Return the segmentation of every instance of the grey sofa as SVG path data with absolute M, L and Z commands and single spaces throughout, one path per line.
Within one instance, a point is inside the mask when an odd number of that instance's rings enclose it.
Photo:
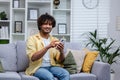
M 39 79 L 33 76 L 29 76 L 24 74 L 25 69 L 29 66 L 28 65 L 29 61 L 27 56 L 26 53 L 25 48 L 26 50 L 26 43 L 24 41 L 20 41 L 15 44 L 13 43 L 7 44 L 0 44 L 0 59 L 2 63 L 4 70 L 4 72 L 0 73 L 0 80 L 39 80 Z M 110 80 L 110 66 L 109 64 L 95 61 L 92 67 L 91 73 L 90 74 L 88 73 L 84 73 L 74 74 L 70 75 L 71 80 Z M 81 47 L 81 45 L 77 43 L 65 43 L 65 49 L 63 50 L 66 50 L 66 48 L 76 49 L 80 49 Z

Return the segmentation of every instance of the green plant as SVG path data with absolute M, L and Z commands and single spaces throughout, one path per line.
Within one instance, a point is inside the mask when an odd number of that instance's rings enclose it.
M 6 16 L 7 16 L 5 12 L 6 11 L 4 11 L 0 13 L 0 16 L 1 20 L 6 20 Z
M 120 47 L 117 47 L 115 50 L 115 46 L 113 49 L 113 46 L 114 42 L 116 41 L 111 38 L 99 38 L 97 34 L 97 30 L 93 31 L 95 32 L 89 32 L 88 37 L 88 43 L 86 44 L 87 48 L 89 46 L 95 50 L 99 51 L 100 58 L 102 62 L 105 62 L 110 64 L 110 65 L 117 62 L 117 59 L 114 59 L 119 56 L 120 56 Z

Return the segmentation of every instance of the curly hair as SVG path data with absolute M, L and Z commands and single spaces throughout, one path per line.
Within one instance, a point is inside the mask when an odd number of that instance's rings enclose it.
M 52 28 L 54 28 L 56 24 L 56 21 L 53 16 L 52 16 L 47 13 L 43 14 L 37 19 L 37 21 L 38 30 L 41 30 L 41 25 L 45 24 L 48 23 L 46 24 L 51 24 L 52 26 Z

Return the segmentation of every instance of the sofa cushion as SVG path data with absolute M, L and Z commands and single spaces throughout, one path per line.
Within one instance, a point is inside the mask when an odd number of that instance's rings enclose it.
M 70 74 L 74 74 L 77 73 L 77 65 L 73 56 L 72 52 L 70 50 L 65 58 L 64 63 L 63 61 L 64 67 Z
M 97 80 L 97 76 L 93 74 L 83 73 L 77 73 L 79 74 L 74 74 L 70 75 L 70 80 Z
M 5 73 L 0 73 L 0 80 L 21 80 L 21 79 L 20 75 L 16 72 L 3 72 Z
M 26 54 L 26 42 L 24 41 L 19 41 L 16 43 L 17 47 L 16 49 L 17 53 L 17 71 L 23 71 L 27 68 L 29 63 L 28 56 Z
M 85 54 L 85 51 L 84 50 L 72 50 L 72 49 L 67 49 L 67 53 L 65 55 L 67 55 L 67 58 L 68 58 L 67 64 L 64 64 L 65 65 L 65 68 L 67 66 L 67 70 L 69 65 L 69 68 L 71 68 L 72 69 L 72 71 L 75 71 L 76 70 L 76 72 L 75 73 L 79 73 L 81 71 L 82 65 L 83 64 L 84 58 L 86 54 Z M 70 55 L 71 52 L 71 57 L 69 56 L 68 55 Z M 65 61 L 66 61 L 66 58 L 65 58 Z M 73 62 L 72 65 L 71 62 Z M 74 62 L 73 61 L 74 61 Z M 74 64 L 73 63 L 74 63 Z M 69 71 L 69 70 L 68 70 Z
M 9 44 L 0 44 L 0 59 L 2 63 L 3 67 L 5 71 L 17 71 L 16 61 L 17 63 L 16 54 L 16 45 L 13 43 Z
M 39 80 L 37 77 L 33 76 L 26 75 L 24 72 L 20 72 L 19 75 L 21 76 L 21 80 Z
M 91 69 L 93 64 L 96 59 L 99 52 L 97 51 L 89 51 L 88 49 L 84 49 L 84 50 L 86 53 L 85 59 L 83 64 L 82 71 L 88 73 L 90 73 Z
M 4 72 L 3 65 L 2 67 L 1 59 L 0 61 L 0 72 Z
M 19 72 L 20 77 L 21 75 L 21 80 L 39 80 L 37 77 L 33 76 L 26 75 L 25 72 Z M 55 77 L 54 76 L 55 80 L 59 80 Z

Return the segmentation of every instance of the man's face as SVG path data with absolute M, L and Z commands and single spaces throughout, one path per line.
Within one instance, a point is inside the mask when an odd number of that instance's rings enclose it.
M 51 32 L 52 28 L 52 24 L 48 23 L 43 23 L 45 24 L 41 25 L 41 32 L 45 34 L 49 34 Z

